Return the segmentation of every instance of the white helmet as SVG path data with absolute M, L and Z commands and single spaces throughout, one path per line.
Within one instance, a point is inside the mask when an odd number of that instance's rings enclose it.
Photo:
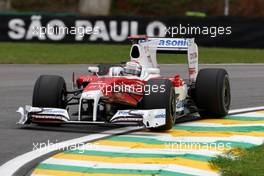
M 133 60 L 128 62 L 127 62 L 125 67 L 124 68 L 124 73 L 125 75 L 129 75 L 140 76 L 142 70 L 142 66 L 135 60 Z

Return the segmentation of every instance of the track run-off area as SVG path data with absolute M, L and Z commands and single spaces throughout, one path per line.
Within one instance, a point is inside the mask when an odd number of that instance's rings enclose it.
M 206 176 L 215 176 L 220 175 L 217 169 L 212 167 L 209 162 L 213 157 L 224 154 L 232 149 L 241 148 L 248 148 L 262 144 L 264 140 L 264 111 L 257 111 L 253 112 L 245 113 L 227 116 L 223 119 L 202 119 L 191 122 L 180 123 L 175 125 L 173 129 L 167 132 L 158 132 L 154 133 L 147 130 L 142 130 L 122 135 L 118 135 L 86 144 L 78 149 L 67 150 L 54 155 L 40 163 L 33 171 L 32 175 L 36 176 L 41 175 L 116 175 L 131 176 L 138 175 L 191 176 L 195 175 Z

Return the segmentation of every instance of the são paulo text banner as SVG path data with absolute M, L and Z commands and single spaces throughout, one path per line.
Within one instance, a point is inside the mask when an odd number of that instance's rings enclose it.
M 249 18 L 227 17 L 208 17 L 204 18 L 192 17 L 110 17 L 92 17 L 74 16 L 52 15 L 0 15 L 0 41 L 35 42 L 40 42 L 83 43 L 128 43 L 127 37 L 131 35 L 141 35 L 145 34 L 152 37 L 172 37 L 176 38 L 183 37 L 194 37 L 197 43 L 201 46 L 224 47 L 262 48 L 264 47 L 264 41 L 262 40 L 264 37 L 264 18 Z

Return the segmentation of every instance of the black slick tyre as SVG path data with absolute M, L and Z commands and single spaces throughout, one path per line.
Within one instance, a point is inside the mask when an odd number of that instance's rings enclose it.
M 166 121 L 165 125 L 155 128 L 149 128 L 153 131 L 158 131 L 169 130 L 173 127 L 175 120 L 175 111 L 176 107 L 175 100 L 175 93 L 174 88 L 171 81 L 170 80 L 162 79 L 152 79 L 154 80 L 149 80 L 146 85 L 149 89 L 150 91 L 149 92 L 145 92 L 143 99 L 142 105 L 144 109 L 166 109 Z M 158 92 L 157 90 L 156 92 L 154 87 L 158 87 Z
M 227 115 L 230 107 L 231 98 L 230 87 L 229 79 L 227 71 L 224 69 L 211 68 L 207 69 L 203 69 L 199 71 L 196 82 L 195 89 L 195 101 L 197 106 L 199 110 L 199 114 L 203 117 L 212 118 L 219 118 L 223 117 Z
M 65 109 L 66 107 L 66 93 L 67 93 L 65 80 L 60 76 L 50 75 L 41 75 L 37 80 L 34 87 L 32 102 L 33 107 L 42 107 L 57 108 L 61 108 Z

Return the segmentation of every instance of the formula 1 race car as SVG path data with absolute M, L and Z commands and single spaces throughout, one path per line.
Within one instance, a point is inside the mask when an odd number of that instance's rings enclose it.
M 27 124 L 31 123 L 42 124 L 62 124 L 66 123 L 75 124 L 111 124 L 142 125 L 152 130 L 170 130 L 174 124 L 176 119 L 192 114 L 200 114 L 201 117 L 212 118 L 217 118 L 224 117 L 228 112 L 230 104 L 230 87 L 228 73 L 223 69 L 201 69 L 198 73 L 198 48 L 193 39 L 171 38 L 150 38 L 146 36 L 133 36 L 129 37 L 133 43 L 130 52 L 130 59 L 128 62 L 116 65 L 106 65 L 102 64 L 97 66 L 88 67 L 89 75 L 79 76 L 76 80 L 73 73 L 73 90 L 67 90 L 65 81 L 61 76 L 49 75 L 42 75 L 36 81 L 34 89 L 32 106 L 27 105 L 25 108 L 20 107 L 17 112 L 21 113 L 21 118 L 18 124 Z M 170 77 L 162 77 L 156 59 L 156 52 L 168 52 L 185 53 L 188 57 L 188 64 L 189 80 L 185 82 L 178 74 L 174 74 Z M 70 113 L 75 104 L 76 109 L 75 112 Z

